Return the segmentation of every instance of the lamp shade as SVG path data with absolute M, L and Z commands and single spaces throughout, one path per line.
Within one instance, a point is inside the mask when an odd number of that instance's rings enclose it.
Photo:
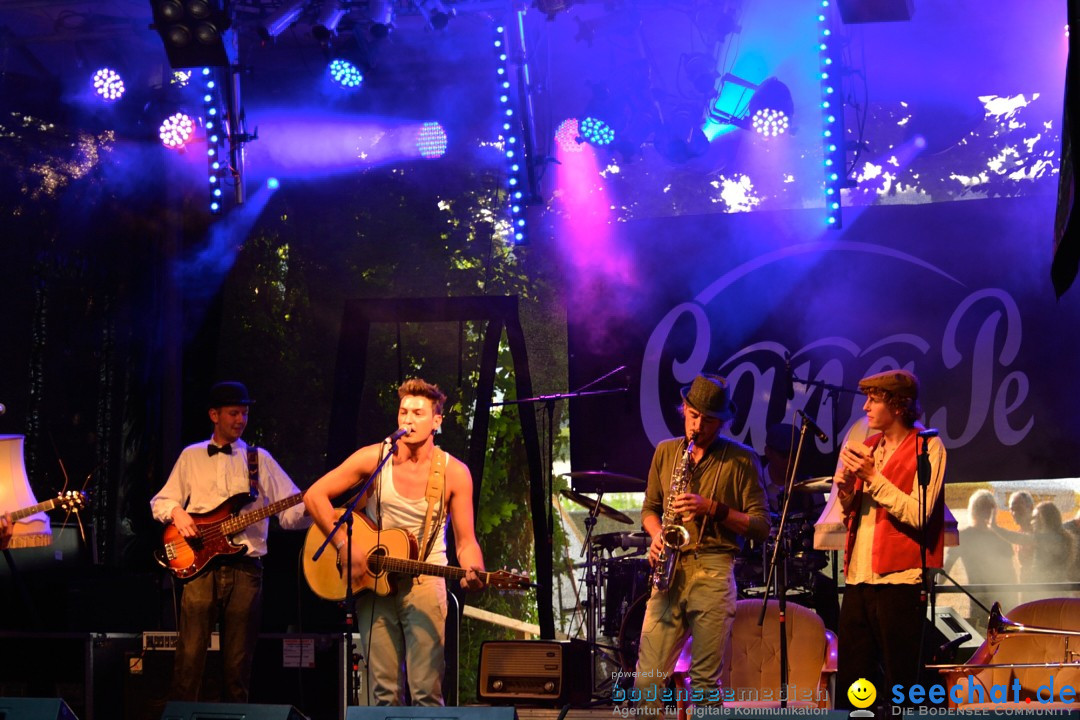
M 30 487 L 24 463 L 24 435 L 0 435 L 0 512 L 13 513 L 33 506 L 38 503 Z M 43 511 L 17 520 L 14 524 L 13 536 L 8 548 L 42 547 L 49 545 L 52 539 L 50 520 Z

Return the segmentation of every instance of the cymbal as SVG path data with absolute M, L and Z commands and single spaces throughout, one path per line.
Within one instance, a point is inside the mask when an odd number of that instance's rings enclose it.
M 832 488 L 833 476 L 823 476 L 816 478 L 812 478 L 804 481 L 798 482 L 793 485 L 793 490 L 800 492 L 819 493 L 830 492 Z
M 560 492 L 563 496 L 587 509 L 591 511 L 597 507 L 597 501 L 582 494 L 569 489 L 562 489 Z M 633 524 L 631 518 L 623 513 L 601 502 L 597 509 L 597 514 L 602 515 L 621 523 L 628 524 Z
M 646 484 L 644 480 L 632 476 L 600 470 L 601 471 L 575 471 L 564 474 L 576 482 L 571 483 L 578 492 L 640 492 L 645 490 Z

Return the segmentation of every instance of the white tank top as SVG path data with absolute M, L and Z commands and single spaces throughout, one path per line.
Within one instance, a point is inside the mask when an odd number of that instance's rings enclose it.
M 427 539 L 420 536 L 427 511 L 427 498 L 423 497 L 415 499 L 406 497 L 397 492 L 393 478 L 393 461 L 389 460 L 382 468 L 378 482 L 381 486 L 381 506 L 383 519 L 382 528 L 387 529 L 399 528 L 407 530 L 416 537 L 419 545 L 419 553 L 423 553 Z M 438 528 L 431 550 L 425 562 L 442 565 L 447 565 L 446 544 L 445 539 L 448 514 L 443 517 L 442 527 Z M 373 520 L 378 522 L 376 497 L 378 489 L 367 500 L 366 513 Z M 440 507 L 436 506 L 433 513 L 433 522 L 438 516 Z

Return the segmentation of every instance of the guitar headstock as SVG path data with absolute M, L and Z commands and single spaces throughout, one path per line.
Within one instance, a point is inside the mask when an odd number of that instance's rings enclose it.
M 85 507 L 86 503 L 86 494 L 81 491 L 67 491 L 59 494 L 56 501 L 56 507 L 67 512 L 77 512 Z
M 488 573 L 486 583 L 488 586 L 496 589 L 511 590 L 524 590 L 533 587 L 529 575 L 515 573 L 505 570 L 499 570 Z

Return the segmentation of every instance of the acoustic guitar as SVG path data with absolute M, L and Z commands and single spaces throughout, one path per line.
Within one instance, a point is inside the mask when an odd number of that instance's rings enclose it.
M 374 522 L 364 514 L 353 513 L 352 543 L 367 551 L 368 574 L 353 583 L 353 594 L 372 591 L 379 595 L 387 595 L 396 591 L 393 574 L 413 576 L 430 575 L 459 580 L 465 577 L 466 569 L 419 561 L 419 548 L 416 538 L 408 531 L 401 529 L 385 529 L 380 532 Z M 309 587 L 318 596 L 331 601 L 342 601 L 347 595 L 347 583 L 343 575 L 344 569 L 333 546 L 328 546 L 317 562 L 311 558 L 327 537 L 316 524 L 308 529 L 303 552 L 303 571 Z M 526 589 L 532 586 L 529 577 L 501 570 L 478 573 L 486 585 L 499 589 Z M 338 508 L 336 512 L 339 518 L 345 511 Z
M 232 542 L 231 537 L 245 528 L 302 502 L 303 494 L 299 493 L 246 513 L 239 513 L 243 506 L 251 502 L 250 493 L 241 493 L 231 497 L 212 510 L 204 513 L 190 513 L 199 533 L 193 538 L 184 538 L 173 524 L 166 525 L 163 532 L 162 546 L 155 554 L 156 561 L 180 579 L 191 580 L 206 571 L 213 560 L 246 551 L 246 546 Z

